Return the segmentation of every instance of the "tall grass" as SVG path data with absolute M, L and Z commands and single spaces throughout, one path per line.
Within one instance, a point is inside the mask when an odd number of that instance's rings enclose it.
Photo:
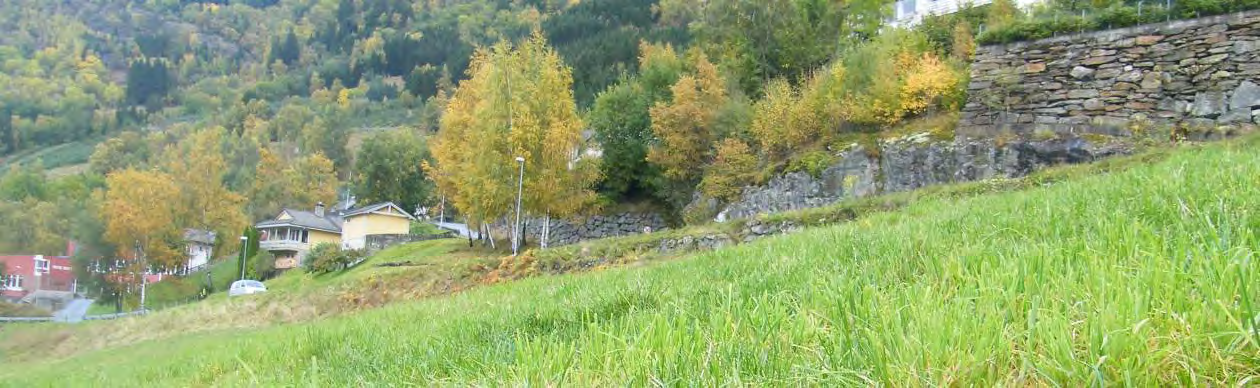
M 56 363 L 4 365 L 0 381 L 22 385 L 366 385 L 372 382 L 424 385 L 514 385 L 518 384 L 617 385 L 1069 385 L 1248 385 L 1260 371 L 1257 327 L 1257 257 L 1260 228 L 1260 141 L 1253 140 L 1181 152 L 1152 165 L 1010 193 L 920 201 L 898 211 L 871 215 L 843 225 L 821 228 L 646 267 L 607 270 L 589 274 L 535 278 L 311 323 L 196 335 L 97 352 Z

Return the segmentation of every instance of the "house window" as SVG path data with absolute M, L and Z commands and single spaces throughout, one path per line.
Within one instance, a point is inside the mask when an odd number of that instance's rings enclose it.
M 5 278 L 4 285 L 6 289 L 13 290 L 22 290 L 22 281 L 23 279 L 21 275 L 10 275 Z
M 307 230 L 302 230 L 301 233 L 301 242 L 303 243 L 307 243 L 308 241 L 308 234 L 309 234 Z
M 50 262 L 45 259 L 35 258 L 35 273 L 42 273 L 46 274 L 50 272 Z

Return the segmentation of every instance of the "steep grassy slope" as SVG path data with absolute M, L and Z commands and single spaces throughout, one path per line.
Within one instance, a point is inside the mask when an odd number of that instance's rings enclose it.
M 331 274 L 315 275 L 294 271 L 268 281 L 269 293 L 243 298 L 229 298 L 221 291 L 200 302 L 159 310 L 145 317 L 74 324 L 0 325 L 0 358 L 8 362 L 46 362 L 106 348 L 116 348 L 149 341 L 164 341 L 169 338 L 204 332 L 251 329 L 316 320 L 382 306 L 389 303 L 451 293 L 477 283 L 473 269 L 492 263 L 460 249 L 464 243 L 457 239 L 429 241 L 390 248 L 349 270 Z M 224 263 L 228 275 L 217 274 L 215 278 L 230 279 L 237 275 L 234 263 Z M 377 265 L 407 261 L 409 266 L 381 267 Z M 113 306 L 105 306 L 97 311 L 113 312 Z
M 54 363 L 5 363 L 0 381 L 20 385 L 243 385 L 308 384 L 344 386 L 374 382 L 502 385 L 529 381 L 579 385 L 720 384 L 862 384 L 881 382 L 902 385 L 1163 385 L 1244 384 L 1260 372 L 1257 326 L 1256 252 L 1260 247 L 1260 140 L 1185 149 L 1156 164 L 1005 194 L 921 201 L 898 211 L 867 216 L 850 223 L 757 242 L 688 259 L 587 274 L 533 278 L 311 323 L 199 334 L 97 352 Z

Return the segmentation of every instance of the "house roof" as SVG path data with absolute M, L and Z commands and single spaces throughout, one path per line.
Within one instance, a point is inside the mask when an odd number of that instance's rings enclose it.
M 188 228 L 184 230 L 183 236 L 185 241 L 190 242 L 194 242 L 209 245 L 214 245 L 216 238 L 215 232 L 205 230 Z
M 383 203 L 378 203 L 348 210 L 343 213 L 343 217 L 347 218 L 350 217 L 380 211 L 392 207 L 399 216 L 404 216 L 410 219 L 414 219 L 414 217 L 395 203 L 391 202 L 381 202 Z
M 295 226 L 340 233 L 342 228 L 342 224 L 343 220 L 341 216 L 331 213 L 327 213 L 322 217 L 318 216 L 313 212 L 285 208 L 281 214 L 288 214 L 291 219 L 276 219 L 260 222 L 255 227 Z

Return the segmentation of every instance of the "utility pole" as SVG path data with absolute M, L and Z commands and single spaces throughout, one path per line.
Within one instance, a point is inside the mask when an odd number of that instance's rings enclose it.
M 513 257 L 517 256 L 519 252 L 521 236 L 520 224 L 521 212 L 521 204 L 523 193 L 523 178 L 525 158 L 517 156 L 515 160 L 520 166 L 520 173 L 518 181 L 518 197 L 516 203 L 516 215 L 513 227 Z

